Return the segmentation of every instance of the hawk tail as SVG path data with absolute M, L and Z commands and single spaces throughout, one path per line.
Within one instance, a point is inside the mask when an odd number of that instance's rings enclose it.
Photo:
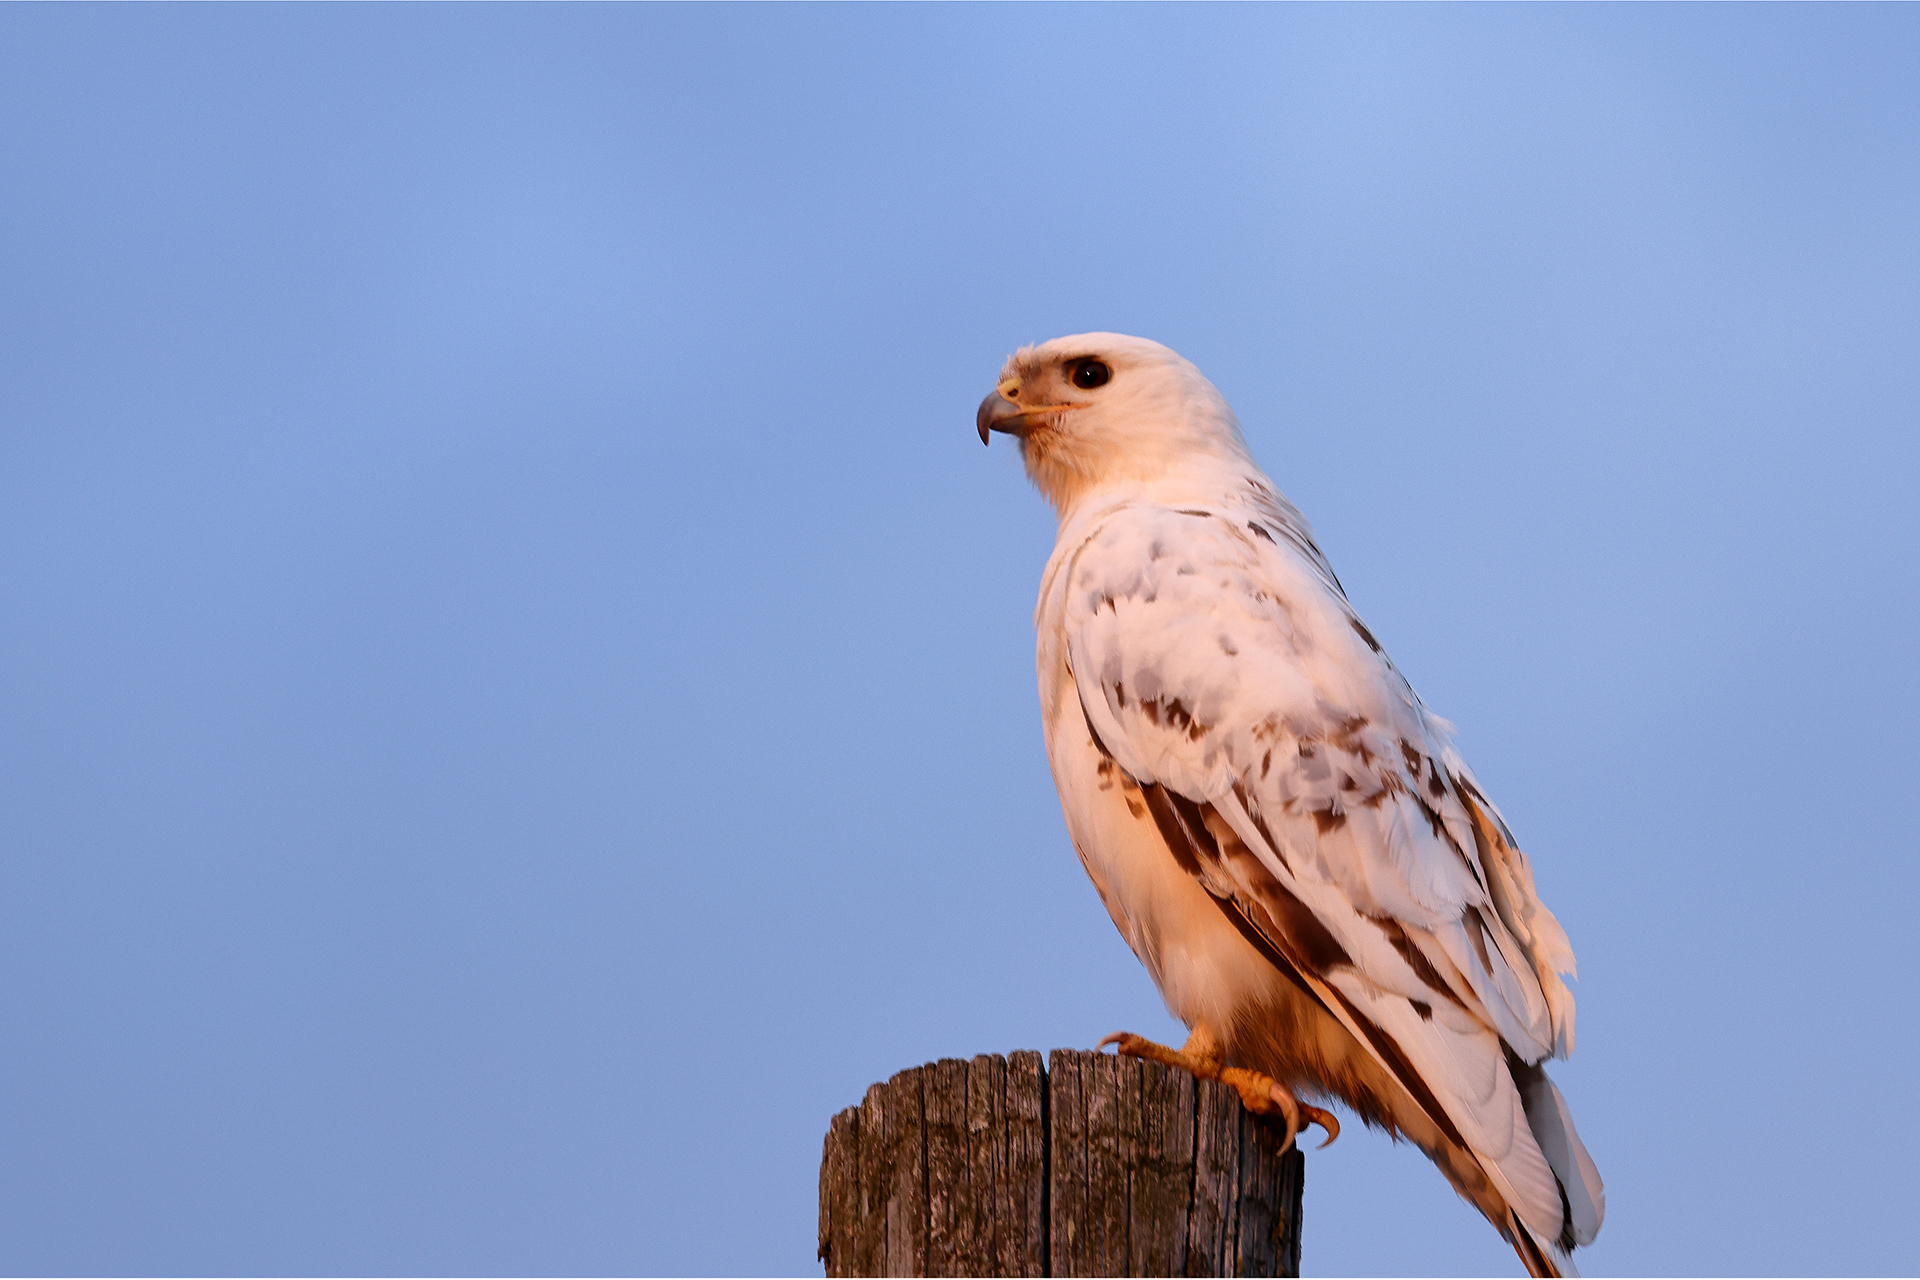
M 1580 1273 L 1571 1258 L 1569 1251 L 1560 1247 L 1557 1242 L 1543 1242 L 1514 1214 L 1510 1212 L 1507 1235 L 1531 1277 L 1578 1277 Z

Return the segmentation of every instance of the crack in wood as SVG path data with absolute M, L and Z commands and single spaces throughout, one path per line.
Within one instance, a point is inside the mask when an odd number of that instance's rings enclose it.
M 870 1087 L 863 1103 L 832 1118 L 821 1164 L 819 1256 L 829 1276 L 914 1275 L 1297 1275 L 1304 1161 L 1298 1150 L 1278 1153 L 1279 1133 L 1245 1113 L 1232 1090 L 1153 1063 L 1081 1051 L 1055 1050 L 1045 1064 L 1031 1051 L 928 1063 Z

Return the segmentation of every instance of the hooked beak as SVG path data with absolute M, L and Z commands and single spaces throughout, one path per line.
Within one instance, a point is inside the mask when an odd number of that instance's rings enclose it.
M 1083 406 L 1071 403 L 1020 405 L 1007 398 L 1006 392 L 1011 390 L 1017 394 L 1020 384 L 1016 381 L 1010 380 L 1000 385 L 981 402 L 975 419 L 983 445 L 989 444 L 989 432 L 996 431 L 1023 437 L 1032 429 L 1034 419 L 1049 413 L 1058 413 Z
M 983 445 L 989 444 L 989 433 L 995 429 L 1017 434 L 1025 424 L 1018 406 L 1008 400 L 997 390 L 984 398 L 977 412 L 976 419 L 979 435 Z

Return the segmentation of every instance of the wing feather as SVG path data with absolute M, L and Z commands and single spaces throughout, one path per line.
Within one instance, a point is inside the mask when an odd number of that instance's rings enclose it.
M 1508 1063 L 1533 1064 L 1572 1048 L 1573 1000 L 1558 975 L 1573 968 L 1567 938 L 1536 896 L 1527 862 L 1453 749 L 1446 724 L 1429 714 L 1353 612 L 1303 525 L 1275 502 L 1244 511 L 1127 507 L 1105 514 L 1047 583 L 1061 607 L 1067 664 L 1095 743 L 1141 786 L 1169 843 L 1211 894 L 1232 908 L 1327 1009 L 1401 1081 L 1433 1120 L 1475 1152 L 1520 1218 L 1545 1241 L 1563 1235 L 1563 1194 Z

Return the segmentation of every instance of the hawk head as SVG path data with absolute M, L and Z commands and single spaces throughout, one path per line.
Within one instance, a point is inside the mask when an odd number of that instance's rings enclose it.
M 1093 333 L 1065 337 L 1022 349 L 1007 360 L 996 388 L 981 402 L 976 421 L 983 444 L 994 430 L 1018 437 L 1025 467 L 1036 485 L 1062 514 L 1088 490 L 1113 483 L 1150 482 L 1184 468 L 1218 462 L 1240 463 L 1249 459 L 1236 418 L 1220 394 L 1195 366 L 1158 342 L 1119 334 Z

